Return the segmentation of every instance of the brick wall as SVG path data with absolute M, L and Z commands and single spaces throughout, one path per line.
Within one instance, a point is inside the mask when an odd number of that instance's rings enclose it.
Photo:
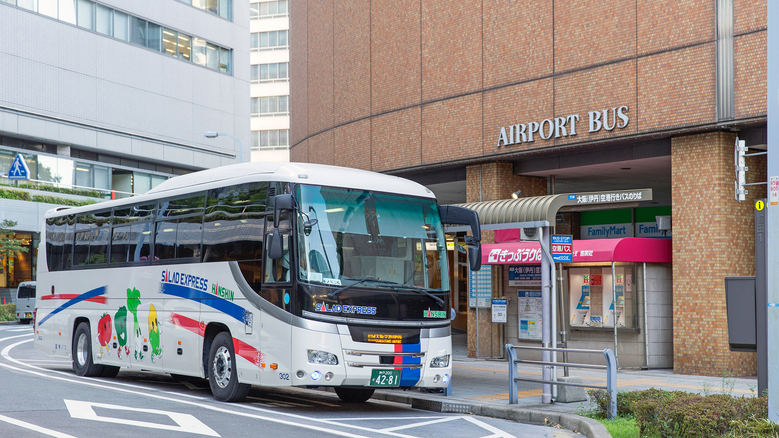
M 729 352 L 724 277 L 754 275 L 754 203 L 757 198 L 765 196 L 765 188 L 761 186 L 750 186 L 746 202 L 739 203 L 734 200 L 733 147 L 736 133 L 710 133 L 678 137 L 672 139 L 672 212 L 674 232 L 673 259 L 673 301 L 674 371 L 678 373 L 720 376 L 724 373 L 735 375 L 754 375 L 756 371 L 756 355 L 752 353 L 733 353 Z M 748 182 L 765 181 L 765 160 L 750 156 Z
M 513 191 L 522 190 L 522 197 L 535 196 L 542 196 L 547 194 L 547 184 L 545 178 L 522 176 L 513 174 L 513 163 L 507 162 L 493 162 L 480 165 L 467 166 L 466 195 L 467 202 L 487 201 L 510 198 Z M 501 356 L 503 348 L 500 344 L 500 329 L 495 327 L 491 323 L 491 309 L 480 309 L 478 319 L 479 357 L 492 355 Z M 475 309 L 468 308 L 468 357 L 476 357 L 477 321 Z M 501 268 L 492 266 L 492 297 L 498 297 L 500 288 L 499 284 L 502 279 Z M 482 243 L 494 243 L 494 231 L 482 231 Z

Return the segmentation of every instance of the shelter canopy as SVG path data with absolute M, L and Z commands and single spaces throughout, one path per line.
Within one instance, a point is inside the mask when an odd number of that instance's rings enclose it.
M 466 203 L 457 205 L 477 211 L 482 230 L 554 226 L 558 211 L 576 211 L 624 208 L 631 204 L 652 200 L 652 189 L 635 189 L 631 190 L 620 190 L 550 195 L 544 196 Z M 468 231 L 468 227 L 447 227 L 446 232 Z

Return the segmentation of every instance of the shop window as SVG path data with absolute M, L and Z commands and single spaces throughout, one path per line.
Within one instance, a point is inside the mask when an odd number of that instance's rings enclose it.
M 568 273 L 570 321 L 571 328 L 598 327 L 613 327 L 616 316 L 617 328 L 634 328 L 633 274 L 632 266 L 618 266 L 614 269 L 615 277 L 612 278 L 612 266 L 597 267 L 569 268 Z

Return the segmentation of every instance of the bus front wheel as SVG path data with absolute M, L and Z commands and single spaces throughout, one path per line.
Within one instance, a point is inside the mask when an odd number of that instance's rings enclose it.
M 90 328 L 88 322 L 83 322 L 78 325 L 73 338 L 72 350 L 72 357 L 73 369 L 77 375 L 87 377 L 95 377 L 101 375 L 103 368 L 101 365 L 94 364 L 92 357 Z
M 375 390 L 371 388 L 356 388 L 334 387 L 335 391 L 338 396 L 342 401 L 347 402 L 356 402 L 361 403 L 366 401 L 371 398 Z
M 243 400 L 247 395 L 251 385 L 239 383 L 232 337 L 228 332 L 220 332 L 214 339 L 210 347 L 208 364 L 209 368 L 208 372 L 209 384 L 214 398 L 220 401 L 231 402 L 238 402 Z

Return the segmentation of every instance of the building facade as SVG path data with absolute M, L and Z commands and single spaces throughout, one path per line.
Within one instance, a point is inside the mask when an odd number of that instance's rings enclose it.
M 231 134 L 248 145 L 249 139 L 249 3 L 237 0 L 146 0 L 134 2 L 78 0 L 1 0 L 0 5 L 0 145 L 0 218 L 15 221 L 17 236 L 27 243 L 29 251 L 12 260 L 4 260 L 0 277 L 0 293 L 5 295 L 21 281 L 34 280 L 36 250 L 44 211 L 58 205 L 144 193 L 170 176 L 237 162 L 241 149 L 239 143 L 227 137 L 204 138 L 205 130 Z M 7 178 L 13 162 L 20 153 L 30 171 L 28 181 L 12 181 Z
M 754 275 L 754 200 L 765 196 L 765 185 L 750 186 L 745 203 L 734 200 L 734 141 L 740 137 L 753 152 L 766 149 L 766 2 L 741 0 L 696 1 L 677 3 L 598 1 L 475 1 L 405 0 L 397 2 L 350 1 L 295 1 L 290 4 L 291 160 L 361 168 L 406 177 L 429 186 L 444 204 L 508 199 L 513 192 L 525 196 L 650 188 L 654 196 L 629 207 L 628 219 L 660 207 L 672 216 L 672 263 L 657 289 L 670 291 L 667 314 L 650 322 L 672 338 L 670 354 L 676 373 L 755 375 L 755 354 L 729 352 L 724 276 Z M 476 312 L 460 297 L 452 298 L 467 319 L 453 324 L 468 329 L 470 355 L 489 355 L 500 343 L 487 316 L 478 319 L 482 342 L 476 343 Z M 558 216 L 557 231 L 580 238 L 587 216 L 587 207 Z M 747 183 L 766 181 L 764 157 L 747 157 Z M 642 331 L 643 322 L 634 324 L 632 334 Z M 494 233 L 484 232 L 483 241 L 491 242 Z M 506 329 L 505 341 L 518 338 Z M 493 287 L 493 297 L 506 292 Z
M 288 0 L 274 0 L 272 1 L 252 2 L 250 6 L 251 52 L 251 161 L 289 161 L 289 9 Z

